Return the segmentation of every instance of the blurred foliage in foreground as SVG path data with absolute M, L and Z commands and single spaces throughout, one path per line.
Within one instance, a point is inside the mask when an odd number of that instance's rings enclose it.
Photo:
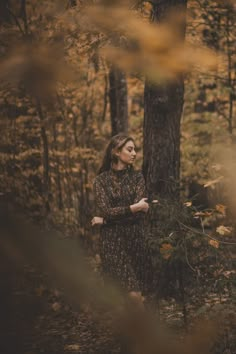
M 175 73 L 184 72 L 186 79 L 185 104 L 181 130 L 182 138 L 182 198 L 180 206 L 170 202 L 160 201 L 157 213 L 153 208 L 154 217 L 147 236 L 148 245 L 153 253 L 153 264 L 157 271 L 158 293 L 166 297 L 178 293 L 180 303 L 184 306 L 192 300 L 200 301 L 199 308 L 204 312 L 209 310 L 206 294 L 210 291 L 217 292 L 220 305 L 233 294 L 232 284 L 235 274 L 233 267 L 234 254 L 235 214 L 234 182 L 235 176 L 235 118 L 235 50 L 234 3 L 230 2 L 190 0 L 188 5 L 187 20 L 187 45 L 183 47 L 168 28 L 151 27 L 148 21 L 153 12 L 149 2 L 139 3 L 127 13 L 123 7 L 114 6 L 90 9 L 85 1 L 69 7 L 73 2 L 56 1 L 28 2 L 26 8 L 15 1 L 2 1 L 0 40 L 1 67 L 0 71 L 1 83 L 0 106 L 1 110 L 0 179 L 0 191 L 10 200 L 47 227 L 54 226 L 64 235 L 76 234 L 96 254 L 97 232 L 90 231 L 89 222 L 93 213 L 92 183 L 101 160 L 103 150 L 111 132 L 109 116 L 110 110 L 108 99 L 108 75 L 111 59 L 128 71 L 128 93 L 129 131 L 137 142 L 138 150 L 137 167 L 141 167 L 142 155 L 143 91 L 145 74 L 156 80 L 170 79 Z M 169 223 L 163 225 L 160 218 L 169 216 Z M 181 16 L 176 16 L 172 22 L 173 29 L 176 21 L 181 21 Z M 207 70 L 214 65 L 217 71 Z M 196 292 L 199 280 L 200 292 Z M 213 58 L 209 48 L 214 51 Z

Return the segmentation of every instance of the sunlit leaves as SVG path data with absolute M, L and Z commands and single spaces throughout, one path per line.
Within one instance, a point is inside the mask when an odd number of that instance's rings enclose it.
M 226 236 L 231 234 L 232 232 L 232 227 L 229 227 L 222 225 L 220 227 L 219 225 L 216 229 L 216 232 L 222 236 Z
M 226 209 L 227 207 L 226 206 L 221 204 L 217 204 L 215 208 L 216 208 L 216 212 L 217 211 L 221 214 L 225 216 L 226 214 Z
M 204 185 L 205 188 L 210 187 L 213 189 L 214 189 L 216 184 L 217 184 L 224 178 L 223 176 L 219 176 L 219 177 L 213 180 L 209 181 L 206 183 Z
M 215 240 L 211 240 L 213 239 L 209 240 L 208 244 L 209 242 L 209 246 L 210 245 L 215 248 L 218 249 L 219 247 L 219 242 Z
M 111 42 L 101 51 L 105 56 L 123 69 L 128 71 L 137 70 L 146 74 L 151 80 L 158 81 L 164 79 L 173 79 L 178 74 L 190 70 L 194 64 L 198 64 L 199 66 L 214 67 L 216 63 L 216 57 L 209 52 L 201 50 L 197 50 L 183 45 L 182 39 L 178 37 L 177 32 L 173 30 L 174 24 L 170 22 L 165 25 L 155 25 L 142 20 L 142 18 L 124 7 L 103 7 L 98 6 L 89 8 L 88 13 L 88 17 L 93 25 L 97 26 L 98 30 L 103 32 L 108 36 L 110 35 Z M 127 40 L 125 45 L 119 45 L 119 36 L 124 36 Z
M 183 204 L 187 207 L 191 207 L 192 205 L 192 201 L 188 201 Z

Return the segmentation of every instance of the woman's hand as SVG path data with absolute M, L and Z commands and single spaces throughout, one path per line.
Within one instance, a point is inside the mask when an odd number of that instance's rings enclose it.
M 95 216 L 91 221 L 91 225 L 93 226 L 98 225 L 102 225 L 104 222 L 104 218 L 103 217 L 99 217 Z
M 139 207 L 139 210 L 144 212 L 147 213 L 149 209 L 149 204 L 147 202 L 148 198 L 143 198 L 137 203 Z
M 149 208 L 149 204 L 146 201 L 149 199 L 147 198 L 142 198 L 139 202 L 134 204 L 130 206 L 131 211 L 134 213 L 136 213 L 140 211 L 147 213 Z

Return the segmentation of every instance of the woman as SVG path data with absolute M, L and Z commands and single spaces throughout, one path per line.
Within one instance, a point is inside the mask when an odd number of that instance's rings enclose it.
M 107 147 L 101 168 L 94 182 L 94 189 L 95 199 L 100 216 L 96 216 L 91 220 L 92 225 L 101 225 L 100 234 L 100 254 L 103 274 L 118 281 L 123 288 L 129 291 L 131 296 L 141 299 L 141 291 L 144 291 L 144 266 L 146 261 L 144 247 L 144 236 L 143 219 L 149 208 L 146 197 L 145 184 L 142 172 L 134 170 L 133 166 L 136 156 L 134 140 L 129 136 L 121 134 L 112 137 Z

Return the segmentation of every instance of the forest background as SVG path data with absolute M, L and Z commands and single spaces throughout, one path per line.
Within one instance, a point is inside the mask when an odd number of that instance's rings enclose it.
M 146 105 L 144 91 L 148 80 L 151 84 L 165 87 L 174 77 L 184 78 L 185 86 L 183 112 L 180 108 L 181 123 L 180 132 L 180 152 L 174 152 L 173 156 L 181 160 L 179 179 L 174 176 L 177 192 L 159 193 L 158 186 L 153 195 L 160 199 L 160 206 L 152 205 L 150 212 L 148 242 L 153 254 L 153 267 L 157 270 L 159 296 L 176 298 L 184 305 L 183 312 L 186 318 L 186 293 L 190 304 L 196 294 L 196 282 L 202 286 L 201 292 L 196 295 L 200 313 L 209 311 L 209 293 L 214 299 L 213 303 L 227 306 L 230 318 L 233 292 L 235 235 L 235 145 L 236 140 L 234 110 L 236 95 L 235 6 L 232 1 L 189 0 L 185 11 L 186 1 L 167 2 L 169 6 L 182 5 L 169 15 L 168 22 L 159 32 L 155 27 L 152 33 L 150 27 L 163 3 L 156 1 L 129 2 L 129 8 L 126 1 L 117 3 L 85 1 L 25 1 L 3 0 L 0 7 L 1 98 L 0 188 L 2 202 L 13 204 L 44 227 L 57 229 L 66 236 L 76 235 L 94 257 L 97 252 L 98 231 L 91 230 L 90 221 L 94 212 L 92 186 L 109 138 L 120 131 L 127 131 L 136 141 L 138 153 L 136 168 L 143 168 L 143 145 L 155 146 L 155 139 L 149 142 L 145 134 L 144 118 Z M 159 131 L 159 136 L 163 136 L 161 154 L 165 151 L 164 145 L 168 145 L 175 150 L 173 132 Z M 173 29 L 184 30 L 186 25 L 185 46 L 179 45 L 179 33 L 173 35 Z M 155 153 L 150 159 L 158 159 Z

